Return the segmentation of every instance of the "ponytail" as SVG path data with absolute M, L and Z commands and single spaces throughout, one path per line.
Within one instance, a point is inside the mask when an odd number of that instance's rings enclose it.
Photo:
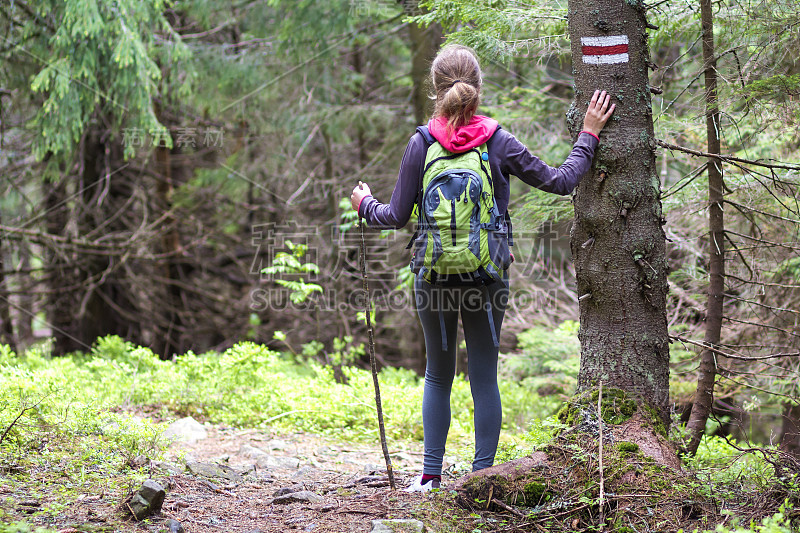
M 480 67 L 477 59 L 471 49 L 458 45 L 449 45 L 442 50 L 433 61 L 431 69 L 431 74 L 436 100 L 434 116 L 443 117 L 448 121 L 448 128 L 454 130 L 469 123 L 476 112 L 480 101 L 480 93 L 482 82 Z

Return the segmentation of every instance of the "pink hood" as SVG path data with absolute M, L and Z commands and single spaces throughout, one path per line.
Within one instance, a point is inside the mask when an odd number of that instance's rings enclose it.
M 448 132 L 447 120 L 443 117 L 438 117 L 431 119 L 428 125 L 429 131 L 433 136 L 446 150 L 456 153 L 461 153 L 481 145 L 487 141 L 494 133 L 498 126 L 498 121 L 481 115 L 474 115 L 468 124 L 458 128 L 454 131 Z

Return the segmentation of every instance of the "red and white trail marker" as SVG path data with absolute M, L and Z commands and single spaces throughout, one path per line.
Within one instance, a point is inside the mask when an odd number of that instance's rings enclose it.
M 628 48 L 629 39 L 627 35 L 619 35 L 617 36 L 583 37 L 581 41 L 583 60 L 584 63 L 597 65 L 606 64 L 610 64 L 625 63 L 629 61 Z

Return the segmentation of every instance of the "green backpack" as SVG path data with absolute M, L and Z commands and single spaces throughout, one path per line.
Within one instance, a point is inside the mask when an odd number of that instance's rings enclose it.
M 496 200 L 486 144 L 458 154 L 447 151 L 429 132 L 427 126 L 417 127 L 428 145 L 420 193 L 417 203 L 418 223 L 417 230 L 408 247 L 414 249 L 410 267 L 412 271 L 419 274 L 428 282 L 437 285 L 485 286 L 500 280 L 511 262 L 509 246 L 513 245 L 509 216 L 500 216 Z M 498 344 L 491 315 L 491 307 L 487 304 L 493 340 Z M 442 346 L 446 350 L 446 339 Z

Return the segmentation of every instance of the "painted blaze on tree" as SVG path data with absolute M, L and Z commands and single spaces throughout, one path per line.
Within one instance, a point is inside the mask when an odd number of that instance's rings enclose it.
M 578 380 L 578 393 L 596 387 L 600 380 L 605 387 L 618 388 L 635 395 L 658 411 L 664 422 L 668 422 L 669 388 L 669 353 L 666 315 L 667 271 L 659 181 L 655 161 L 655 148 L 648 74 L 649 55 L 644 6 L 637 0 L 570 0 L 568 5 L 575 83 L 575 99 L 567 117 L 570 132 L 577 137 L 588 102 L 596 88 L 608 90 L 617 107 L 606 128 L 602 131 L 592 170 L 582 180 L 575 195 L 575 219 L 572 231 L 571 246 L 576 270 L 580 312 L 581 363 Z

